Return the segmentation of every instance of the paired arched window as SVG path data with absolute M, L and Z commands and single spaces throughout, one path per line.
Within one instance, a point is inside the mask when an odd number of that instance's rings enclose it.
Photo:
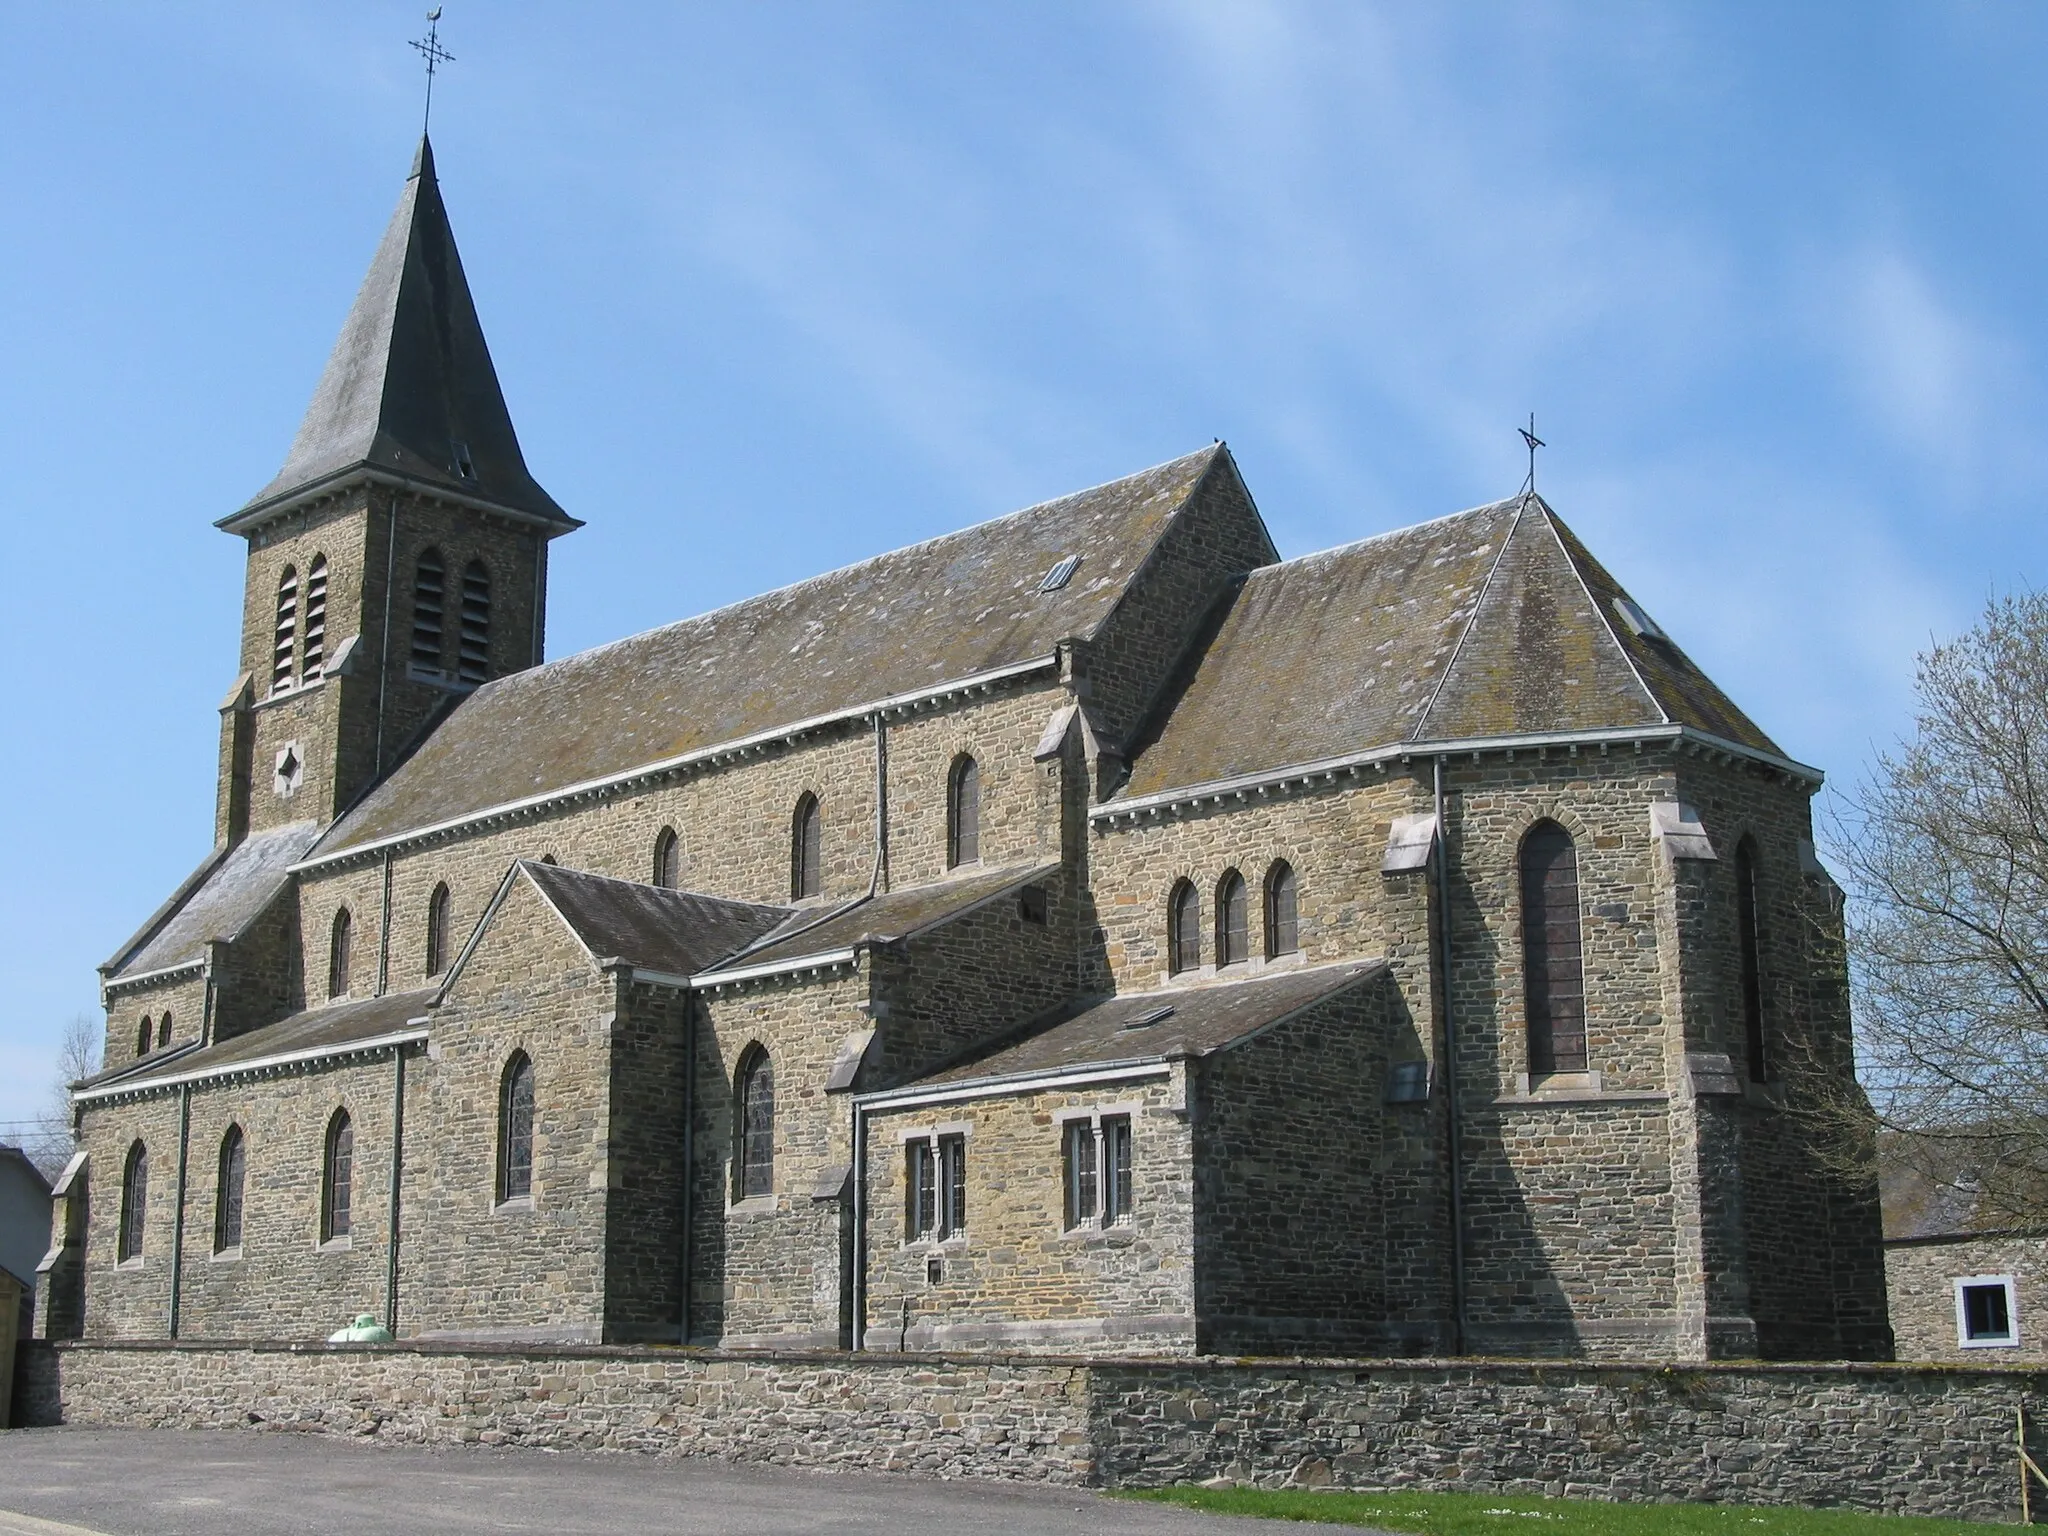
M 1168 901 L 1168 969 L 1172 974 L 1194 969 L 1200 965 L 1200 921 L 1199 896 L 1192 882 L 1182 878 L 1173 888 Z
M 481 561 L 473 560 L 463 570 L 461 581 L 458 650 L 458 677 L 463 683 L 480 684 L 489 678 L 490 582 L 488 571 Z
M 156 1040 L 156 1044 L 159 1049 L 169 1046 L 173 1031 L 173 1017 L 170 1011 L 166 1010 L 159 1018 Z
M 515 1052 L 507 1063 L 501 1082 L 499 1106 L 498 1198 L 500 1202 L 531 1197 L 532 1188 L 534 1096 L 533 1066 L 524 1052 Z
M 1268 871 L 1264 884 L 1264 910 L 1266 957 L 1270 959 L 1299 952 L 1298 885 L 1296 874 L 1287 860 L 1276 860 Z
M 243 1205 L 246 1164 L 246 1146 L 244 1134 L 239 1127 L 231 1125 L 223 1138 L 219 1156 L 215 1206 L 214 1251 L 221 1252 L 237 1249 L 242 1245 Z
M 336 1110 L 327 1130 L 323 1166 L 321 1238 L 324 1242 L 347 1236 L 351 1233 L 351 1217 L 353 1173 L 353 1136 L 352 1121 L 346 1110 Z
M 438 883 L 432 893 L 428 904 L 426 928 L 425 973 L 428 977 L 440 975 L 447 967 L 452 957 L 450 948 L 451 896 L 446 883 Z
M 117 1236 L 117 1259 L 121 1262 L 141 1259 L 147 1208 L 148 1172 L 148 1153 L 144 1143 L 138 1139 L 131 1147 L 124 1167 L 119 1226 Z
M 328 997 L 335 998 L 346 996 L 350 990 L 350 978 L 352 942 L 352 919 L 349 910 L 345 907 L 337 911 L 332 923 L 328 976 Z
M 1738 844 L 1735 863 L 1741 999 L 1749 1077 L 1758 1083 L 1767 1080 L 1767 1065 L 1761 958 L 1760 920 L 1757 887 L 1757 853 L 1754 839 L 1746 835 Z
M 272 690 L 288 686 L 293 679 L 299 588 L 299 578 L 295 567 L 287 565 L 281 575 L 276 598 Z
M 301 674 L 304 679 L 310 680 L 320 675 L 325 653 L 324 632 L 328 569 L 324 555 L 316 555 L 308 570 L 304 604 L 304 635 Z
M 1524 840 L 1519 863 L 1529 1072 L 1532 1076 L 1587 1070 L 1588 1060 L 1582 954 L 1582 936 L 1575 848 L 1569 832 L 1553 821 L 1543 821 L 1533 827 Z
M 154 1023 L 151 1016 L 145 1015 L 139 1023 L 136 1044 L 136 1053 L 138 1057 L 145 1055 L 151 1050 L 154 1037 Z
M 978 764 L 971 755 L 963 754 L 954 760 L 949 774 L 948 797 L 948 868 L 978 862 L 980 858 L 980 789 Z
M 676 889 L 679 885 L 679 839 L 673 827 L 663 826 L 655 841 L 653 857 L 652 880 L 654 885 L 667 889 Z
M 820 802 L 815 794 L 806 791 L 800 798 L 795 809 L 792 824 L 791 897 L 800 899 L 820 895 L 822 887 L 821 853 L 822 837 L 822 818 Z
M 1245 963 L 1248 958 L 1249 925 L 1247 892 L 1243 877 L 1234 869 L 1225 873 L 1218 885 L 1216 896 L 1216 959 L 1219 967 Z
M 739 1199 L 773 1194 L 774 1122 L 774 1091 L 772 1065 L 765 1049 L 757 1045 L 743 1059 L 737 1082 L 737 1141 L 735 1160 L 735 1193 Z
M 442 669 L 445 590 L 445 567 L 438 549 L 429 548 L 418 556 L 415 575 L 411 648 L 411 662 L 414 669 L 436 673 Z

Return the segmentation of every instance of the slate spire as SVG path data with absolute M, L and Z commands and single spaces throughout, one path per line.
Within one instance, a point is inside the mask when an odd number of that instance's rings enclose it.
M 526 467 L 469 290 L 436 178 L 431 144 L 424 135 L 403 193 L 280 471 L 245 507 L 220 525 L 241 532 L 303 492 L 367 473 L 439 489 L 537 520 L 554 533 L 580 526 L 536 483 Z

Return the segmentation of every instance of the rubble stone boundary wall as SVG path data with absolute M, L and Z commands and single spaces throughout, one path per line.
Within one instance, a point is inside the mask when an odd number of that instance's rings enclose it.
M 2048 1371 L 1893 1365 L 1624 1365 L 1579 1363 L 1223 1360 L 1140 1362 L 963 1355 L 736 1354 L 651 1348 L 405 1343 L 390 1345 L 25 1342 L 20 1389 L 28 1423 L 301 1430 L 407 1443 L 466 1442 L 697 1455 L 788 1465 L 1136 1487 L 1225 1477 L 1252 1484 L 1546 1493 L 1620 1500 L 1688 1500 L 1851 1507 L 1997 1521 L 2017 1519 L 2014 1408 L 2048 1432 Z

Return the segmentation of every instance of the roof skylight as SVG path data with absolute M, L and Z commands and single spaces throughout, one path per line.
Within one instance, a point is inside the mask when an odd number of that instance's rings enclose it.
M 1078 567 L 1081 557 L 1077 555 L 1070 555 L 1062 559 L 1047 572 L 1038 588 L 1040 594 L 1052 593 L 1061 589 L 1067 585 Z
M 1176 1012 L 1175 1006 L 1169 1005 L 1149 1010 L 1134 1016 L 1123 1023 L 1121 1029 L 1132 1030 L 1143 1028 L 1161 1022 Z
M 1618 596 L 1613 599 L 1613 608 L 1631 632 L 1637 636 L 1655 641 L 1666 641 L 1668 637 L 1640 607 L 1628 598 Z

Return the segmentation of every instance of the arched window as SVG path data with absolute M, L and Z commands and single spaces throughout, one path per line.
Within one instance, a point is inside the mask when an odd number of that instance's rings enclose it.
M 170 1011 L 166 1010 L 159 1018 L 156 1042 L 158 1049 L 166 1048 L 171 1041 L 173 1030 L 173 1017 Z
M 798 800 L 792 823 L 791 893 L 794 899 L 820 895 L 822 887 L 821 856 L 822 824 L 821 805 L 816 795 L 807 792 Z
M 151 1050 L 154 1037 L 154 1024 L 151 1016 L 145 1015 L 140 1022 L 137 1035 L 136 1052 L 137 1057 L 145 1055 Z
M 214 1247 L 216 1253 L 237 1249 L 242 1245 L 243 1199 L 246 1166 L 245 1139 L 240 1127 L 231 1125 L 223 1138 L 220 1150 L 216 1193 Z
M 736 1197 L 742 1199 L 773 1194 L 774 1120 L 774 1092 L 772 1066 L 765 1049 L 755 1045 L 743 1061 L 737 1083 Z
M 660 888 L 675 889 L 679 884 L 679 839 L 673 828 L 664 826 L 655 840 L 653 860 L 653 883 Z
M 353 1140 L 352 1122 L 346 1110 L 336 1110 L 327 1131 L 323 1169 L 321 1238 L 324 1242 L 348 1236 L 351 1231 Z
M 124 1168 L 119 1229 L 117 1236 L 117 1258 L 119 1262 L 139 1260 L 142 1256 L 147 1207 L 148 1157 L 146 1146 L 139 1139 L 131 1146 Z
M 948 800 L 948 868 L 979 861 L 980 795 L 978 764 L 972 756 L 964 754 L 954 760 L 949 777 Z
M 295 567 L 287 566 L 281 575 L 276 600 L 272 689 L 288 686 L 293 678 L 298 595 L 298 577 Z
M 446 969 L 451 958 L 449 936 L 451 898 L 447 884 L 439 883 L 430 896 L 427 914 L 425 964 L 427 977 L 438 976 Z
M 414 585 L 411 660 L 413 669 L 439 674 L 443 664 L 443 626 L 445 591 L 445 569 L 439 550 L 430 547 L 418 556 Z
M 480 684 L 489 678 L 490 582 L 488 571 L 481 561 L 472 560 L 464 569 L 461 580 L 461 601 L 459 621 L 458 673 L 460 681 L 471 684 Z
M 1245 882 L 1235 869 L 1226 872 L 1219 883 L 1216 896 L 1216 953 L 1218 966 L 1226 966 L 1244 963 L 1248 957 L 1248 903 Z
M 1198 893 L 1191 882 L 1184 879 L 1176 884 L 1169 898 L 1168 911 L 1168 970 L 1174 974 L 1196 968 L 1200 963 L 1200 918 Z
M 1738 844 L 1735 863 L 1741 994 L 1749 1077 L 1760 1083 L 1768 1078 L 1760 953 L 1760 923 L 1756 879 L 1756 845 L 1753 838 L 1746 836 Z
M 324 626 L 328 568 L 324 555 L 316 555 L 308 570 L 306 587 L 302 677 L 309 680 L 319 676 L 324 662 Z
M 1534 826 L 1523 842 L 1520 873 L 1529 1071 L 1532 1076 L 1561 1072 L 1584 1072 L 1588 1066 L 1579 899 L 1575 847 L 1566 829 L 1547 820 Z
M 337 911 L 332 924 L 328 978 L 328 997 L 339 998 L 349 994 L 352 939 L 352 921 L 350 911 L 344 907 Z
M 1299 952 L 1298 892 L 1296 875 L 1288 861 L 1276 860 L 1268 871 L 1264 885 L 1265 950 L 1268 959 Z
M 532 1187 L 534 1094 L 533 1067 L 524 1052 L 515 1052 L 508 1062 L 501 1081 L 499 1119 L 498 1198 L 501 1202 L 530 1197 Z

